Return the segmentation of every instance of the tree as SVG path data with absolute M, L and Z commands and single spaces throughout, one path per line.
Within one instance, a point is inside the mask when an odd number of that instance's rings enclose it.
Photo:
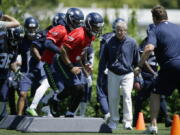
M 128 25 L 128 32 L 132 37 L 136 38 L 137 36 L 137 18 L 136 11 L 133 9 L 131 13 L 130 18 Z
M 2 11 L 6 14 L 12 15 L 13 16 L 19 20 L 21 22 L 22 22 L 24 17 L 24 13 L 26 13 L 28 8 L 29 8 L 32 2 L 32 0 L 1 0 L 1 5 L 3 5 L 2 7 Z

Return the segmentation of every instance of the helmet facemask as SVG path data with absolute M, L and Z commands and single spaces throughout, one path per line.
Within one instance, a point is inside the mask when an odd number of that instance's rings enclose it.
M 102 31 L 104 23 L 97 23 L 99 24 L 90 26 L 90 34 L 94 36 L 99 37 L 102 33 Z
M 33 39 L 34 38 L 35 38 L 37 32 L 37 28 L 33 27 L 29 27 L 31 28 L 25 28 L 25 33 L 28 37 Z

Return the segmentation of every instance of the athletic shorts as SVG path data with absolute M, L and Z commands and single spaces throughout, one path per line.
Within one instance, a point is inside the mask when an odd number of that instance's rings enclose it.
M 170 96 L 176 88 L 177 89 L 178 89 L 180 93 L 180 71 L 167 69 L 165 70 L 160 70 L 158 74 L 158 76 L 155 82 L 155 87 L 152 91 L 152 92 L 163 95 L 168 96 Z
M 41 71 L 39 70 L 34 70 L 34 71 L 29 73 L 25 73 L 23 77 L 20 81 L 19 86 L 19 88 L 20 86 L 19 91 L 27 91 L 35 86 L 33 86 L 34 84 L 37 88 L 37 85 L 40 85 L 41 81 L 47 77 L 45 76 L 41 76 Z

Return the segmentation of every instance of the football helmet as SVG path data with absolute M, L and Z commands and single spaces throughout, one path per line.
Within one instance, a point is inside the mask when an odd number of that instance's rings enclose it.
M 17 46 L 20 41 L 24 38 L 24 31 L 22 27 L 18 27 L 14 28 L 8 28 L 7 31 L 7 38 L 11 46 Z
M 65 15 L 64 13 L 56 13 L 52 20 L 52 25 L 55 26 L 60 25 L 64 25 Z
M 24 24 L 25 35 L 26 35 L 31 38 L 34 38 L 39 27 L 39 24 L 38 20 L 33 17 L 28 17 L 30 18 L 26 18 Z
M 68 9 L 68 10 L 65 16 L 65 20 L 66 24 L 70 30 L 73 30 L 74 29 L 82 26 L 84 22 L 84 15 L 82 11 L 80 9 L 76 8 L 72 8 Z
M 122 18 L 117 18 L 113 21 L 112 26 L 112 30 L 115 31 L 115 27 L 118 22 L 124 22 L 126 21 Z
M 90 13 L 89 13 L 86 18 L 85 21 L 85 27 L 88 33 L 93 36 L 100 36 L 101 32 L 102 34 L 102 29 L 104 25 L 104 21 L 102 16 L 98 13 L 94 12 Z

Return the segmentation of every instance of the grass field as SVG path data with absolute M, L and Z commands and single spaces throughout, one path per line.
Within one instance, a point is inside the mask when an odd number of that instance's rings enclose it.
M 24 134 L 29 135 L 109 135 L 111 134 L 99 133 L 23 133 L 18 131 L 12 130 L 0 129 L 0 135 L 20 135 Z M 122 126 L 120 124 L 119 128 L 120 129 L 118 129 L 114 131 L 113 131 L 112 135 L 143 135 L 142 131 L 133 130 L 131 131 L 123 130 Z M 166 128 L 165 129 L 164 124 L 158 124 L 159 130 L 159 134 L 157 135 L 169 135 L 170 133 L 170 128 Z

